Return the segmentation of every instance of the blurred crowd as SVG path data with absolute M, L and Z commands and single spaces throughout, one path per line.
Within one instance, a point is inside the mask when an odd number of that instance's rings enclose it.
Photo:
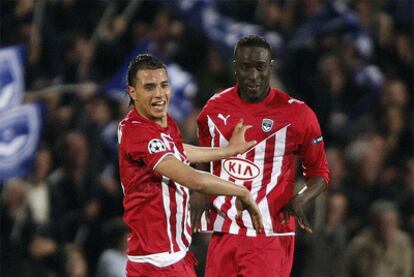
M 30 176 L 7 180 L 0 187 L 1 276 L 123 276 L 124 269 L 127 229 L 122 222 L 122 193 L 118 173 L 116 135 L 117 123 L 129 109 L 128 102 L 112 98 L 103 93 L 103 86 L 115 73 L 135 46 L 145 39 L 149 39 L 161 60 L 174 62 L 192 74 L 197 85 L 192 112 L 180 123 L 185 142 L 197 143 L 195 118 L 206 101 L 216 92 L 233 85 L 232 57 L 214 42 L 208 34 L 177 11 L 176 1 L 18 0 L 0 2 L 0 46 L 23 44 L 26 48 L 25 102 L 41 102 L 45 111 L 41 139 Z M 305 102 L 316 112 L 322 128 L 331 175 L 330 189 L 308 211 L 313 220 L 314 234 L 310 235 L 298 231 L 293 276 L 299 277 L 338 276 L 413 277 L 414 207 L 414 154 L 413 144 L 414 62 L 413 23 L 414 0 L 273 0 L 205 1 L 219 14 L 239 24 L 259 25 L 263 31 L 277 33 L 281 39 L 274 54 L 275 63 L 272 85 Z M 201 262 L 198 271 L 203 277 L 203 263 L 208 235 L 197 235 L 193 247 Z M 304 181 L 298 171 L 298 184 Z M 191 1 L 177 1 L 184 5 Z

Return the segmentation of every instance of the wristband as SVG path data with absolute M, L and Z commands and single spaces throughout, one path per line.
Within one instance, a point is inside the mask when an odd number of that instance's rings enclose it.
M 298 193 L 298 195 L 300 195 L 307 190 L 308 187 L 305 185 Z

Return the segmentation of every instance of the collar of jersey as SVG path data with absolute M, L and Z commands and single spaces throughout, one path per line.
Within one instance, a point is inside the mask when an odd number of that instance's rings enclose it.
M 248 103 L 243 101 L 238 94 L 239 86 L 239 85 L 237 82 L 232 92 L 234 94 L 238 104 L 246 108 L 252 108 L 264 105 L 265 106 L 270 103 L 271 103 L 275 93 L 274 89 L 270 87 L 270 90 L 268 95 L 261 101 L 257 103 Z
M 146 118 L 137 112 L 137 111 L 134 106 L 130 111 L 129 115 L 131 119 L 135 119 L 139 121 L 143 122 L 147 124 L 152 125 L 161 130 L 164 131 L 168 129 L 169 124 L 168 124 L 171 119 L 168 113 L 167 116 L 167 127 L 164 128 L 157 123 L 151 120 Z

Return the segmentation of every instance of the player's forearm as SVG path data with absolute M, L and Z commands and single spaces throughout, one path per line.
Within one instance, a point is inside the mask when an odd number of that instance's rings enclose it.
M 210 174 L 202 171 L 196 170 L 183 163 L 171 155 L 167 155 L 159 162 L 155 169 L 160 174 L 192 190 L 207 194 L 227 195 L 231 196 L 244 197 L 249 194 L 248 190 L 241 186 L 239 186 Z
M 203 147 L 199 147 L 187 144 L 184 144 L 184 149 L 186 153 L 188 159 L 190 163 L 201 163 L 219 160 L 225 158 L 229 157 L 236 154 L 236 153 L 231 152 L 228 148 L 219 148 Z
M 322 177 L 318 176 L 313 176 L 315 177 L 310 177 L 306 182 L 306 187 L 298 194 L 294 196 L 300 198 L 301 201 L 303 205 L 314 200 L 315 198 L 327 189 L 327 185 Z
M 208 173 L 197 170 L 197 177 L 199 184 L 197 191 L 204 194 L 215 195 L 223 195 L 230 196 L 245 197 L 249 192 L 245 187 L 236 185 L 232 183 L 215 176 Z

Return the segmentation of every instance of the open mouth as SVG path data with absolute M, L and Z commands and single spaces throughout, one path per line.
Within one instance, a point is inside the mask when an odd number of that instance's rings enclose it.
M 247 88 L 252 91 L 256 91 L 259 90 L 260 85 L 256 84 L 249 84 L 248 83 Z
M 164 110 L 166 105 L 166 101 L 154 101 L 156 102 L 152 102 L 151 107 L 159 111 L 163 111 Z

